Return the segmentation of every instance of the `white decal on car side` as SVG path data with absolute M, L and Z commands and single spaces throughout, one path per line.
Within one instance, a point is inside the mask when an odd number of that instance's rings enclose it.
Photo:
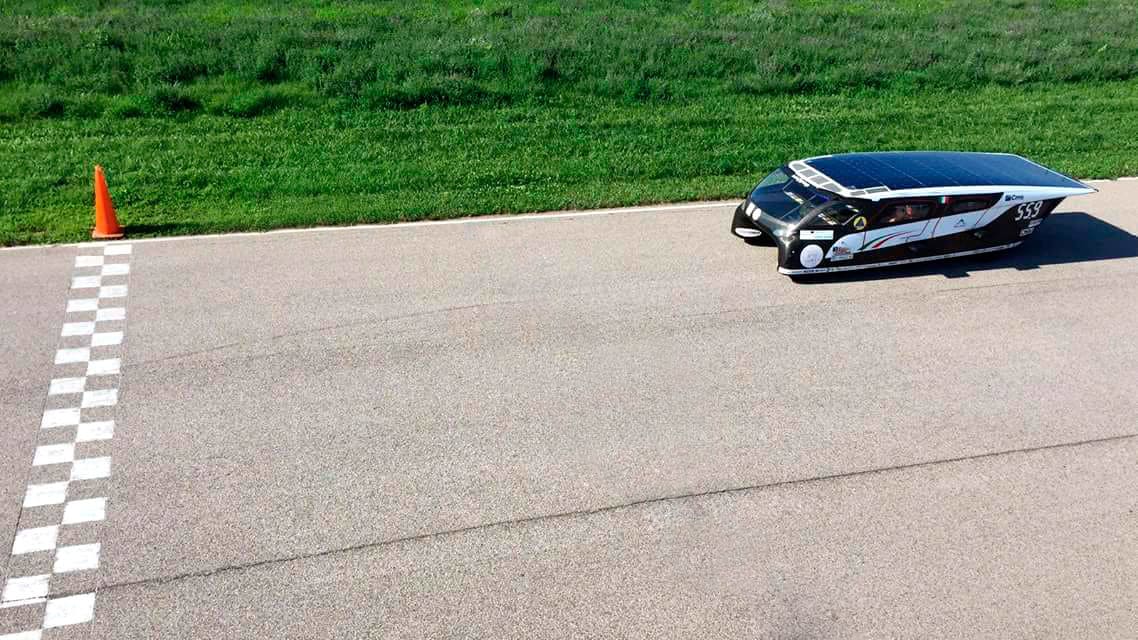
M 1002 215 L 1022 205 L 1036 200 L 1017 200 L 1010 202 L 1000 202 L 988 209 L 934 218 L 928 220 L 867 231 L 847 234 L 838 239 L 827 252 L 826 260 L 840 261 L 852 258 L 857 252 L 893 247 L 911 242 L 942 237 L 985 227 L 995 221 Z M 1029 221 L 1029 227 L 1038 226 L 1042 220 L 1037 219 Z
M 865 239 L 858 251 L 867 251 L 893 247 L 908 243 L 927 239 L 931 236 L 936 220 L 934 219 L 890 226 L 866 232 Z
M 863 244 L 865 231 L 847 234 L 841 237 L 830 247 L 827 253 L 826 258 L 833 261 L 851 259 Z
M 833 230 L 801 230 L 798 237 L 802 240 L 832 240 L 834 234 Z
M 973 229 L 984 215 L 987 210 L 978 210 L 976 211 L 949 215 L 936 220 L 934 226 L 934 230 L 931 237 L 936 238 L 963 232 Z
M 810 244 L 803 248 L 800 254 L 800 262 L 803 267 L 809 268 L 813 268 L 820 264 L 823 258 L 824 253 L 821 247 L 815 244 Z
M 787 275 L 799 275 L 845 271 L 867 269 L 906 264 L 920 263 L 951 258 L 988 253 L 1008 249 L 1020 245 L 1023 241 L 1018 241 L 1007 244 L 968 251 L 957 252 L 890 261 L 816 268 L 794 269 L 783 267 L 778 268 L 779 273 Z

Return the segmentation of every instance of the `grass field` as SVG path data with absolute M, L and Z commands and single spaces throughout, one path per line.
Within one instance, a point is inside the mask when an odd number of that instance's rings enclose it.
M 792 157 L 848 150 L 930 148 L 1014 151 L 1084 178 L 1138 173 L 1138 6 L 1127 2 L 699 2 L 423 3 L 322 1 L 245 4 L 233 2 L 0 2 L 0 244 L 82 240 L 90 223 L 90 167 L 104 164 L 122 220 L 136 236 L 382 221 L 737 196 L 769 168 Z

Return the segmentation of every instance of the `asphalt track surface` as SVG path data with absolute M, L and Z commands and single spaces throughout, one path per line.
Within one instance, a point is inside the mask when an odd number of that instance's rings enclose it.
M 82 638 L 664 638 L 979 638 L 1134 638 L 1138 622 L 1138 182 L 1097 183 L 1102 193 L 1066 201 L 1025 246 L 991 259 L 966 259 L 796 283 L 775 272 L 774 249 L 748 246 L 728 234 L 730 206 L 705 207 L 133 243 L 120 392 L 100 568 L 79 581 L 52 582 L 53 597 L 96 588 L 94 622 L 80 626 Z M 76 246 L 0 251 L 0 546 L 10 547 L 36 444 Z M 14 609 L 0 609 L 0 634 L 17 630 Z

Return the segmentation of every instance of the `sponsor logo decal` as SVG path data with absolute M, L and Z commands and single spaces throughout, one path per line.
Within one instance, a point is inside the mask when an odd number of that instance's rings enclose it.
M 1013 194 L 1009 194 L 1004 196 L 1004 202 L 1018 201 L 1022 201 L 1025 197 L 1023 195 Z
M 836 245 L 832 247 L 831 256 L 831 261 L 838 261 L 853 259 L 853 254 L 849 248 L 844 246 Z
M 1036 219 L 1030 221 L 1028 226 L 1031 227 L 1035 227 L 1042 223 L 1042 219 Z
M 962 218 L 957 221 L 957 222 L 954 226 L 954 228 L 961 228 L 965 226 L 966 225 L 965 220 Z
M 856 231 L 861 231 L 865 229 L 867 225 L 867 221 L 865 216 L 859 215 L 854 219 L 852 223 L 853 227 Z
M 798 237 L 802 240 L 833 240 L 833 230 L 827 230 L 823 231 L 819 230 L 801 230 Z
M 1033 233 L 1035 229 L 1032 226 L 1028 228 L 1023 229 L 1019 232 L 1021 237 L 1029 235 Z

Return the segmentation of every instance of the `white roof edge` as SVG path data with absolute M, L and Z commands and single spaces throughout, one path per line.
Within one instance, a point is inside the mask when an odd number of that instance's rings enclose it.
M 964 195 L 1000 193 L 1018 193 L 1026 196 L 1055 197 L 1065 197 L 1081 195 L 1097 192 L 1094 188 L 1086 185 L 1080 188 L 1068 187 L 1031 186 L 1012 185 L 966 185 L 962 186 L 906 189 L 871 195 L 867 198 L 874 201 L 886 199 L 913 197 L 959 196 Z
M 855 151 L 816 155 L 795 160 L 792 162 L 805 162 L 818 159 L 833 157 L 837 155 L 863 154 L 872 153 L 958 153 L 981 155 L 998 155 L 1018 157 L 1034 164 L 1038 164 L 1023 156 L 1018 154 L 1006 152 L 974 151 L 932 150 L 909 149 L 906 150 L 864 151 Z M 1042 167 L 1053 172 L 1055 171 L 1047 167 Z
M 815 167 L 805 164 L 809 160 L 831 156 L 816 156 L 809 158 L 792 161 L 786 164 L 798 178 L 815 187 L 836 193 L 843 197 L 868 199 L 872 201 L 879 201 L 886 198 L 911 197 L 923 197 L 947 195 L 963 195 L 1013 191 L 1022 192 L 1049 192 L 1062 197 L 1082 195 L 1099 191 L 1083 182 L 1055 171 L 1024 158 L 1023 159 L 1051 172 L 1068 178 L 1080 184 L 1081 188 L 1069 187 L 1056 187 L 1029 185 L 964 185 L 893 190 L 883 186 L 855 189 L 851 189 L 839 183 Z M 976 152 L 994 155 L 1008 155 L 1022 158 L 1016 154 L 992 152 Z M 808 177 L 801 173 L 810 172 Z

